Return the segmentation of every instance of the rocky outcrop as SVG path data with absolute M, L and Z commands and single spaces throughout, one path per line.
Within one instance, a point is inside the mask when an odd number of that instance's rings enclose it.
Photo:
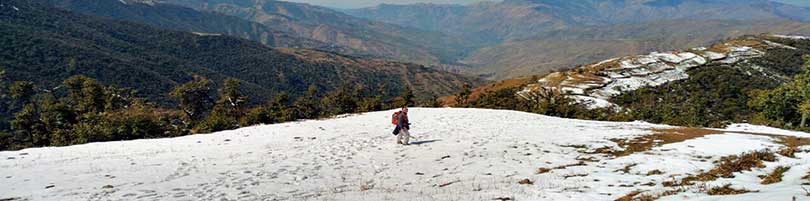
M 542 78 L 536 83 L 528 85 L 519 93 L 523 98 L 534 93 L 546 93 L 550 91 L 555 91 L 563 94 L 591 108 L 602 108 L 615 106 L 608 101 L 611 97 L 630 91 L 644 87 L 658 86 L 670 82 L 689 78 L 688 70 L 695 68 L 708 67 L 712 64 L 732 64 L 746 61 L 749 59 L 763 56 L 768 48 L 794 48 L 789 46 L 770 41 L 767 37 L 775 37 L 795 39 L 809 39 L 805 37 L 773 35 L 767 36 L 751 36 L 727 41 L 710 46 L 669 52 L 655 52 L 645 55 L 632 56 L 612 59 L 589 65 L 582 66 L 568 71 L 552 73 Z

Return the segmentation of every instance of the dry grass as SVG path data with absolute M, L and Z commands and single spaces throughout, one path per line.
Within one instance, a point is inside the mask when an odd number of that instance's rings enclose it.
M 656 195 L 645 194 L 641 194 L 643 193 L 639 191 L 634 191 L 626 195 L 615 200 L 616 201 L 654 201 L 658 199 L 659 198 L 666 196 L 674 195 L 681 192 L 680 190 L 669 190 Z
M 751 39 L 737 39 L 733 40 L 729 40 L 724 42 L 725 43 L 720 43 L 713 45 L 707 49 L 708 51 L 724 53 L 729 53 L 730 51 L 730 47 L 735 46 L 746 46 L 756 48 L 761 48 L 766 47 L 766 44 L 759 40 Z
M 569 167 L 579 166 L 583 166 L 588 165 L 583 161 L 579 161 L 578 163 L 563 165 L 551 168 L 538 168 L 537 173 L 538 174 L 542 174 L 547 173 L 555 169 L 565 169 Z
M 664 186 L 674 186 L 693 185 L 695 181 L 712 181 L 721 178 L 733 178 L 733 174 L 739 172 L 752 170 L 754 168 L 765 168 L 764 161 L 772 162 L 776 160 L 776 155 L 772 152 L 766 150 L 764 151 L 758 151 L 750 152 L 739 155 L 735 155 L 724 157 L 717 161 L 714 168 L 706 172 L 701 173 L 697 175 L 683 178 L 680 182 L 665 182 Z
M 633 198 L 638 195 L 642 193 L 643 192 L 637 191 L 633 191 L 615 200 L 616 201 L 633 201 Z
M 646 176 L 659 175 L 661 175 L 665 173 L 660 170 L 656 169 L 654 170 L 648 171 L 646 174 Z
M 564 175 L 563 178 L 566 179 L 574 177 L 585 177 L 589 175 L 590 174 L 584 173 L 582 174 L 574 174 Z
M 737 189 L 731 188 L 731 184 L 725 184 L 727 185 L 716 187 L 715 187 L 708 189 L 706 193 L 710 195 L 734 195 L 747 193 L 752 192 L 757 192 L 745 189 Z
M 721 134 L 725 132 L 721 131 L 698 128 L 674 128 L 670 129 L 652 129 L 655 133 L 651 135 L 643 136 L 628 140 L 624 139 L 612 139 L 612 141 L 616 143 L 625 150 L 620 151 L 613 150 L 609 148 L 603 148 L 597 149 L 597 153 L 601 153 L 610 154 L 617 157 L 630 155 L 636 153 L 650 150 L 654 147 L 666 144 L 676 143 L 713 134 Z
M 587 67 L 583 67 L 584 71 L 592 73 L 602 72 L 607 70 L 610 69 L 614 69 L 620 67 L 620 61 L 623 59 L 614 59 L 614 60 L 602 63 L 598 65 L 595 64 L 586 66 Z
M 622 168 L 623 169 L 616 170 L 616 172 L 622 172 L 626 174 L 629 174 L 631 169 L 639 164 L 634 163 L 633 164 L 629 164 Z
M 568 79 L 565 80 L 567 84 L 574 84 L 570 87 L 573 87 L 580 84 L 595 83 L 599 83 L 603 82 L 604 78 L 601 77 L 590 73 L 571 73 L 568 78 Z
M 786 157 L 795 158 L 795 153 L 799 151 L 799 149 L 795 147 L 784 147 L 780 149 L 779 149 L 777 153 L 781 155 Z
M 477 87 L 471 90 L 471 93 L 469 97 L 469 101 L 475 101 L 483 95 L 492 92 L 510 88 L 523 87 L 527 85 L 532 83 L 536 83 L 539 77 L 535 76 L 528 76 L 526 77 L 521 77 L 500 81 L 493 83 Z M 446 96 L 439 98 L 439 102 L 446 106 L 453 106 L 457 105 L 455 94 L 450 96 Z
M 770 174 L 766 175 L 761 175 L 758 177 L 762 179 L 761 185 L 762 184 L 766 185 L 781 182 L 783 177 L 784 173 L 791 169 L 789 168 L 791 167 L 784 166 L 780 166 L 775 169 Z
M 538 174 L 542 174 L 547 173 L 553 170 L 549 168 L 538 168 L 537 173 Z
M 528 179 L 528 178 L 526 179 L 525 179 L 518 181 L 518 184 L 526 185 L 530 185 L 534 184 L 534 182 Z

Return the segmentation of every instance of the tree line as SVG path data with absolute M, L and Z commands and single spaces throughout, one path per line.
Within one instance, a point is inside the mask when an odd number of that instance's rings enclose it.
M 439 106 L 436 100 L 418 101 L 414 99 L 413 91 L 407 86 L 398 97 L 383 97 L 384 88 L 372 89 L 361 86 L 346 85 L 330 92 L 320 92 L 317 86 L 310 86 L 304 95 L 294 99 L 286 93 L 278 93 L 264 103 L 257 105 L 249 105 L 250 97 L 244 94 L 239 80 L 231 78 L 224 80 L 219 89 L 215 89 L 211 80 L 197 75 L 192 81 L 176 86 L 167 96 L 178 103 L 174 108 L 164 107 L 137 96 L 137 92 L 131 89 L 106 86 L 94 79 L 84 76 L 74 76 L 64 80 L 58 87 L 47 89 L 28 81 L 9 81 L 5 79 L 3 71 L 0 71 L 0 106 L 2 114 L 0 125 L 0 150 L 15 150 L 32 147 L 51 146 L 62 146 L 95 142 L 183 136 L 195 133 L 207 133 L 260 124 L 271 124 L 298 120 L 323 118 L 341 114 L 383 110 L 408 105 Z

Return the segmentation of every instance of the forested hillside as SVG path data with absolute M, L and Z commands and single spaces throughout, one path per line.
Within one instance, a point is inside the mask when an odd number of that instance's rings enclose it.
M 148 3 L 132 0 L 121 1 L 117 0 L 35 0 L 55 7 L 78 13 L 106 18 L 140 23 L 164 29 L 211 34 L 223 34 L 257 41 L 269 46 L 278 47 L 301 48 L 311 48 L 349 54 L 358 53 L 350 48 L 322 42 L 278 29 L 276 26 L 267 26 L 232 16 L 210 12 L 198 11 L 187 7 L 158 3 Z
M 302 95 L 311 84 L 324 91 L 331 91 L 343 85 L 363 85 L 369 87 L 385 84 L 384 96 L 398 93 L 407 87 L 412 87 L 417 96 L 423 98 L 450 93 L 466 84 L 473 84 L 477 81 L 458 75 L 428 69 L 418 65 L 352 57 L 328 53 L 312 54 L 319 57 L 302 57 L 270 48 L 258 43 L 232 37 L 198 34 L 163 30 L 140 24 L 102 19 L 74 14 L 27 1 L 4 2 L 5 7 L 0 14 L 0 33 L 0 44 L 4 47 L 0 52 L 0 65 L 11 79 L 32 81 L 43 88 L 55 87 L 62 80 L 74 75 L 84 75 L 97 79 L 106 84 L 137 89 L 141 95 L 157 102 L 170 102 L 165 97 L 173 86 L 191 80 L 194 75 L 204 76 L 218 83 L 230 77 L 243 81 L 248 93 L 261 101 L 278 92 L 288 92 L 294 97 Z M 420 82 L 426 82 L 432 84 L 412 85 Z
M 321 42 L 348 47 L 368 55 L 415 63 L 436 65 L 443 64 L 452 65 L 465 54 L 478 45 L 470 41 L 438 32 L 401 26 L 377 21 L 368 20 L 348 15 L 328 8 L 299 3 L 271 0 L 162 0 L 156 2 L 172 4 L 239 17 L 251 21 L 256 22 L 306 38 L 314 39 Z
M 511 109 L 572 118 L 621 121 L 639 120 L 674 125 L 706 127 L 724 127 L 730 123 L 749 122 L 799 130 L 807 130 L 807 119 L 810 115 L 807 104 L 810 99 L 806 92 L 810 87 L 807 80 L 810 64 L 810 39 L 802 37 L 760 35 L 742 37 L 722 41 L 707 47 L 616 58 L 546 75 L 509 80 L 464 91 L 454 96 L 443 98 L 445 104 L 469 107 Z

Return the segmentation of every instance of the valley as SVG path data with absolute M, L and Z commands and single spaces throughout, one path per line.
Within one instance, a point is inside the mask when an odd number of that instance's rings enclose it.
M 276 0 L 3 0 L 0 9 L 0 201 L 57 200 L 589 200 L 641 201 L 662 200 L 810 200 L 810 6 L 790 0 L 503 0 L 457 4 L 438 4 L 434 1 L 398 1 L 372 0 L 377 6 L 358 0 L 341 0 L 339 4 L 314 0 L 281 1 Z

